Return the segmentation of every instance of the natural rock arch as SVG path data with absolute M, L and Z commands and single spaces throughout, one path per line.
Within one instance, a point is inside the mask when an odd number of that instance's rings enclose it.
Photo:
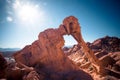
M 63 20 L 63 23 L 58 27 L 60 28 L 54 29 L 48 29 L 40 33 L 37 40 L 30 45 L 26 47 L 20 51 L 15 54 L 14 53 L 14 57 L 16 61 L 24 64 L 28 66 L 34 66 L 39 63 L 42 63 L 43 67 L 42 66 L 39 70 L 43 71 L 43 72 L 51 74 L 54 73 L 63 74 L 67 74 L 76 71 L 78 71 L 80 75 L 76 76 L 77 77 L 79 76 L 79 79 L 87 80 L 91 80 L 91 77 L 87 74 L 79 69 L 67 56 L 63 53 L 62 48 L 65 42 L 63 36 L 66 35 L 72 35 L 78 43 L 79 45 L 83 47 L 83 50 L 87 57 L 89 58 L 90 62 L 94 64 L 94 65 L 98 65 L 96 56 L 94 54 L 87 46 L 82 37 L 82 36 L 79 23 L 78 24 L 78 19 L 73 16 L 69 16 Z M 27 62 L 24 56 L 24 54 L 28 55 Z

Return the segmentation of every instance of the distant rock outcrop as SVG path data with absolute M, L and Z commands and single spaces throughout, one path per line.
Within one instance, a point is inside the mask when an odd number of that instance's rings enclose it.
M 102 51 L 109 52 L 113 52 L 120 51 L 120 39 L 116 37 L 112 37 L 106 36 L 105 37 L 95 40 L 94 42 L 89 44 L 88 46 L 93 50 Z
M 87 44 L 89 47 L 90 48 L 93 50 L 97 58 L 98 57 L 99 58 L 105 55 L 106 55 L 111 52 L 116 52 L 120 51 L 120 39 L 116 37 L 112 37 L 106 36 L 104 37 L 96 40 L 92 43 L 87 43 Z

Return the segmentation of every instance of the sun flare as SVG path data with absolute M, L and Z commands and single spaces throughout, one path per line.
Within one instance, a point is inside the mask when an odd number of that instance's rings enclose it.
M 23 5 L 25 6 L 21 7 L 18 13 L 18 14 L 22 21 L 30 21 L 31 22 L 35 20 L 39 14 L 38 13 L 37 7 L 36 9 L 34 6 L 27 5 Z
M 16 13 L 19 20 L 23 23 L 34 23 L 40 20 L 40 18 L 41 20 L 43 16 L 43 12 L 44 11 L 40 10 L 39 5 L 35 4 L 37 5 L 33 4 L 28 3 L 30 2 L 24 3 L 26 2 L 21 2 L 18 0 L 16 0 L 16 1 L 13 7 L 14 7 Z

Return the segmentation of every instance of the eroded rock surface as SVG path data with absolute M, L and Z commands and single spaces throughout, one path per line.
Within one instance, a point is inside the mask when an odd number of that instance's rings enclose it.
M 92 50 L 98 52 L 98 51 L 102 52 L 100 51 L 109 52 L 115 52 L 120 51 L 120 39 L 116 37 L 112 37 L 106 36 L 102 38 L 100 38 L 96 40 L 92 43 L 89 43 L 88 45 Z
M 77 18 L 73 17 L 75 16 L 71 16 L 64 19 L 63 24 L 60 25 L 59 28 L 55 29 L 48 29 L 40 33 L 37 40 L 30 45 L 25 47 L 25 48 L 18 52 L 14 54 L 14 59 L 15 57 L 16 62 L 25 64 L 25 65 L 34 67 L 39 74 L 40 72 L 39 76 L 42 72 L 44 75 L 43 74 L 45 80 L 48 78 L 54 80 L 63 80 L 61 79 L 70 80 L 92 80 L 92 77 L 83 71 L 78 68 L 64 53 L 62 50 L 64 43 L 63 35 L 69 34 L 73 34 L 71 35 L 76 37 L 74 38 L 77 40 L 79 40 L 77 39 L 82 37 L 80 36 L 79 36 L 80 32 L 80 27 Z M 78 38 L 77 36 L 78 35 Z M 54 75 L 55 74 L 57 75 Z
M 96 75 L 96 71 L 94 67 L 94 66 L 91 65 L 89 59 L 84 53 L 82 49 L 82 48 L 77 45 L 74 46 L 66 51 L 65 51 L 68 57 L 76 63 L 79 67 L 87 72 L 89 72 L 95 80 L 108 80 L 106 79 L 115 80 L 119 80 L 120 78 L 120 45 L 119 43 L 120 39 L 116 37 L 111 37 L 107 36 L 96 40 L 92 43 L 86 43 L 94 52 L 95 54 L 94 55 L 98 58 L 100 66 L 101 66 L 100 69 L 99 75 L 98 72 Z

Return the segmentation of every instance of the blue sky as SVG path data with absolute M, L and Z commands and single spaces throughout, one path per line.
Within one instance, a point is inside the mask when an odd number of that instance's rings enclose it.
M 63 19 L 68 16 L 72 15 L 78 18 L 80 23 L 81 27 L 82 34 L 85 41 L 93 42 L 95 39 L 103 37 L 107 35 L 111 36 L 115 36 L 120 38 L 120 1 L 118 0 L 0 0 L 0 47 L 5 48 L 13 48 L 17 47 L 18 48 L 22 48 L 26 45 L 30 45 L 33 42 L 38 39 L 38 34 L 48 28 L 58 28 L 60 24 L 62 24 Z M 76 41 L 70 36 L 65 36 L 65 45 L 72 45 L 76 44 Z

